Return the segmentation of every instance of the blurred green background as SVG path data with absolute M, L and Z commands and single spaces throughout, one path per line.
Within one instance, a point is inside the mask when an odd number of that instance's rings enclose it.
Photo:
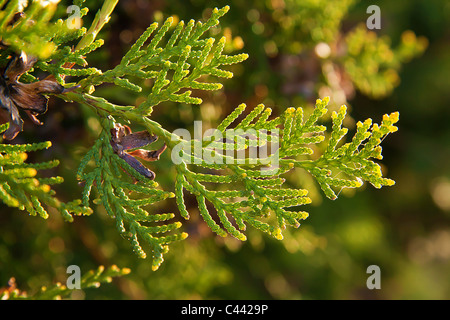
M 311 215 L 300 228 L 286 230 L 284 241 L 274 240 L 254 230 L 248 230 L 248 241 L 243 243 L 231 238 L 219 238 L 212 234 L 196 212 L 196 201 L 187 197 L 192 219 L 183 224 L 190 237 L 185 241 L 173 244 L 158 272 L 151 271 L 151 261 L 137 259 L 126 240 L 120 237 L 113 222 L 99 206 L 91 217 L 76 217 L 72 224 L 65 223 L 54 210 L 47 221 L 0 205 L 0 287 L 5 286 L 10 277 L 15 277 L 19 288 L 32 292 L 41 286 L 65 281 L 67 265 L 76 264 L 85 272 L 102 264 L 131 268 L 132 273 L 100 288 L 75 293 L 71 298 L 102 299 L 450 299 L 450 3 L 443 1 L 376 1 L 381 10 L 381 29 L 376 31 L 377 37 L 365 30 L 366 10 L 371 3 L 366 1 L 315 1 L 285 0 L 231 1 L 120 0 L 110 24 L 99 35 L 105 39 L 105 46 L 87 60 L 102 71 L 114 67 L 126 51 L 150 23 L 172 15 L 183 20 L 208 18 L 211 8 L 230 5 L 231 9 L 212 32 L 228 38 L 227 52 L 247 52 L 251 58 L 232 69 L 235 75 L 233 79 L 223 81 L 224 89 L 212 94 L 199 93 L 205 102 L 200 106 L 165 104 L 155 108 L 154 118 L 170 131 L 192 126 L 194 120 L 204 120 L 204 130 L 215 125 L 243 101 L 251 108 L 262 102 L 278 111 L 291 106 L 311 107 L 315 99 L 329 95 L 335 107 L 345 102 L 350 108 L 349 127 L 369 117 L 379 124 L 384 113 L 400 112 L 399 131 L 383 141 L 383 164 L 386 175 L 396 181 L 396 186 L 378 190 L 369 185 L 355 192 L 342 192 L 338 200 L 330 201 L 323 197 L 311 180 L 301 172 L 289 176 L 288 183 L 310 189 L 314 204 L 305 208 Z M 53 141 L 51 150 L 30 155 L 29 161 L 62 160 L 56 173 L 66 180 L 56 191 L 63 200 L 79 199 L 81 191 L 74 174 L 80 159 L 94 141 L 99 125 L 91 111 L 53 98 L 42 127 L 34 127 L 28 123 L 16 142 Z M 174 187 L 174 175 L 169 153 L 153 166 L 159 183 L 167 190 Z M 106 84 L 95 93 L 121 104 L 137 104 L 143 98 L 133 93 L 116 90 Z M 381 270 L 381 290 L 368 290 L 366 268 L 377 264 Z M 154 211 L 161 212 L 178 212 L 174 201 L 168 201 Z M 97 1 L 86 1 L 91 10 L 87 22 L 100 5 Z M 362 24 L 362 33 L 349 37 Z M 63 0 L 59 6 L 63 16 L 66 8 Z M 383 45 L 374 40 L 389 38 Z M 350 48 L 361 47 L 367 41 L 362 52 Z

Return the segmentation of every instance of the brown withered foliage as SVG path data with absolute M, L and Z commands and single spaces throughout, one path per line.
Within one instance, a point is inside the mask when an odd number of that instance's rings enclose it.
M 13 57 L 9 62 L 4 72 L 0 77 L 0 107 L 8 113 L 9 119 L 9 128 L 3 133 L 3 138 L 7 140 L 11 140 L 15 138 L 19 132 L 23 131 L 23 121 L 18 110 L 23 110 L 36 125 L 43 125 L 36 117 L 47 112 L 48 97 L 44 94 L 59 94 L 65 92 L 65 88 L 50 77 L 33 83 L 21 83 L 19 80 L 22 75 L 31 69 L 37 60 L 35 57 L 28 56 L 23 50 L 20 55 Z
M 142 131 L 133 133 L 129 127 L 118 124 L 111 130 L 111 144 L 115 153 L 129 164 L 134 169 L 142 175 L 153 180 L 155 177 L 155 173 L 142 165 L 135 157 L 138 157 L 147 161 L 154 161 L 159 160 L 160 156 L 166 148 L 166 144 L 158 150 L 152 151 L 142 149 L 138 149 L 157 141 L 158 137 L 146 131 Z M 132 151 L 131 149 L 137 149 Z

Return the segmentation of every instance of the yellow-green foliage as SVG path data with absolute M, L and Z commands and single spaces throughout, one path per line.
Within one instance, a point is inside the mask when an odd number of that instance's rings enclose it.
M 8 287 L 0 289 L 0 300 L 58 300 L 70 298 L 70 295 L 75 291 L 60 283 L 57 283 L 48 287 L 46 286 L 41 287 L 37 292 L 30 293 L 23 291 L 16 287 L 15 279 L 11 277 Z M 129 268 L 123 268 L 121 269 L 114 265 L 113 266 L 106 268 L 102 266 L 98 267 L 97 270 L 91 270 L 84 274 L 80 279 L 80 289 L 83 290 L 91 288 L 98 288 L 103 283 L 108 283 L 112 282 L 112 278 L 126 275 L 130 273 Z
M 368 31 L 365 25 L 360 25 L 347 35 L 345 40 L 347 45 L 348 54 L 344 57 L 344 63 L 345 69 L 358 89 L 363 93 L 374 98 L 383 98 L 390 94 L 394 88 L 398 86 L 400 79 L 398 72 L 402 64 L 423 53 L 428 43 L 424 37 L 417 37 L 412 31 L 405 31 L 402 35 L 400 44 L 395 48 L 391 48 L 391 40 L 386 36 L 380 37 L 373 31 Z
M 51 189 L 51 185 L 63 183 L 62 177 L 40 178 L 37 175 L 39 170 L 44 170 L 53 168 L 59 165 L 59 161 L 57 160 L 34 164 L 26 163 L 27 153 L 42 150 L 51 147 L 51 142 L 40 143 L 21 145 L 13 145 L 0 143 L 0 198 L 6 205 L 28 211 L 29 214 L 34 216 L 38 215 L 44 219 L 48 219 L 48 213 L 43 204 L 56 208 L 68 222 L 73 220 L 72 214 L 80 215 L 84 215 L 92 213 L 92 209 L 82 206 L 80 200 L 76 200 L 68 203 L 64 203 L 58 200 L 55 196 L 55 192 Z M 0 132 L 4 131 L 8 128 L 8 123 L 0 126 Z
M 350 142 L 341 142 L 348 130 L 341 126 L 347 111 L 345 106 L 332 114 L 332 126 L 330 131 L 321 120 L 328 111 L 329 98 L 317 100 L 314 110 L 307 116 L 301 107 L 285 109 L 278 117 L 271 117 L 272 110 L 263 105 L 258 105 L 244 116 L 246 105 L 241 103 L 217 128 L 224 138 L 234 132 L 232 141 L 218 140 L 206 137 L 201 140 L 183 139 L 167 130 L 151 118 L 153 109 L 165 101 L 189 104 L 200 104 L 202 99 L 192 96 L 194 90 L 220 90 L 222 83 L 210 81 L 211 78 L 229 78 L 234 75 L 225 67 L 247 60 L 248 54 L 223 55 L 226 38 L 207 37 L 208 32 L 230 8 L 214 9 L 206 22 L 194 21 L 174 23 L 174 18 L 169 18 L 160 26 L 156 23 L 151 24 L 114 69 L 101 72 L 95 68 L 88 67 L 85 57 L 104 43 L 96 39 L 99 29 L 109 20 L 109 16 L 117 1 L 107 0 L 99 11 L 91 28 L 64 35 L 52 35 L 53 45 L 51 52 L 36 63 L 35 68 L 50 73 L 64 85 L 66 76 L 78 77 L 75 89 L 59 95 L 63 99 L 86 105 L 96 111 L 102 131 L 82 160 L 78 169 L 77 178 L 84 183 L 82 200 L 64 204 L 56 200 L 48 185 L 61 182 L 60 178 L 43 179 L 35 178 L 37 170 L 56 166 L 56 162 L 33 165 L 24 164 L 24 153 L 49 147 L 48 143 L 23 146 L 0 145 L 0 195 L 5 203 L 45 217 L 47 213 L 41 203 L 58 208 L 67 219 L 71 219 L 69 212 L 80 214 L 90 213 L 92 202 L 102 205 L 110 217 L 115 220 L 118 231 L 129 240 L 135 252 L 143 259 L 149 254 L 153 260 L 152 266 L 155 271 L 161 264 L 170 244 L 186 238 L 188 234 L 179 231 L 182 225 L 176 218 L 179 213 L 183 219 L 190 219 L 190 214 L 184 203 L 185 192 L 191 193 L 197 201 L 199 213 L 210 228 L 220 236 L 232 235 L 240 240 L 246 240 L 245 230 L 249 225 L 280 240 L 287 225 L 297 228 L 309 214 L 301 208 L 312 202 L 304 188 L 284 188 L 285 177 L 293 170 L 304 169 L 313 176 L 328 198 L 335 199 L 342 188 L 358 188 L 366 181 L 377 187 L 393 185 L 393 181 L 382 176 L 380 166 L 372 160 L 381 158 L 381 142 L 388 134 L 397 130 L 398 112 L 385 116 L 379 126 L 369 120 L 358 124 L 356 133 Z M 179 163 L 173 165 L 177 173 L 173 190 L 164 190 L 155 182 L 143 176 L 112 147 L 111 129 L 118 124 L 144 128 L 164 142 L 171 153 L 181 146 L 197 146 L 218 160 L 212 164 L 197 154 L 189 154 Z M 151 91 L 138 106 L 120 106 L 94 94 L 97 87 L 104 83 L 111 83 L 122 89 L 141 92 L 141 80 L 151 80 Z M 173 201 L 179 212 L 156 214 L 152 211 L 152 205 L 161 201 Z M 270 146 L 280 146 L 276 151 L 263 157 L 246 155 L 251 148 L 262 148 Z M 241 163 L 225 152 L 246 154 Z M 27 44 L 10 45 L 9 50 L 27 50 Z M 80 42 L 73 48 L 63 44 L 76 39 Z M 255 137 L 245 136 L 250 131 L 260 133 Z M 4 18 L 15 10 L 0 13 Z M 28 74 L 28 81 L 34 81 L 32 76 Z M 80 67 L 72 70 L 73 63 Z M 37 35 L 40 29 L 32 29 Z

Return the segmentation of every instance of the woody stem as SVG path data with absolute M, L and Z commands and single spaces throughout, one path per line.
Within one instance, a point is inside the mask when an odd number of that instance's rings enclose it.
M 103 4 L 102 8 L 97 13 L 93 22 L 91 26 L 87 32 L 76 46 L 75 51 L 82 49 L 90 45 L 94 41 L 96 37 L 99 32 L 103 27 L 110 19 L 111 14 L 118 2 L 118 0 L 106 0 Z

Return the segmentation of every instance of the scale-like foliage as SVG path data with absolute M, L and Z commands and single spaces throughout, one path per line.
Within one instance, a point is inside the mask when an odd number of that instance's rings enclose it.
M 70 289 L 65 285 L 58 283 L 48 287 L 45 286 L 40 288 L 37 292 L 31 294 L 20 290 L 16 285 L 15 279 L 11 278 L 6 288 L 0 288 L 0 300 L 55 300 L 68 299 L 75 289 Z M 98 267 L 97 270 L 91 270 L 83 275 L 80 279 L 80 289 L 83 290 L 91 288 L 98 288 L 103 283 L 111 283 L 113 277 L 125 276 L 131 272 L 128 268 L 119 268 L 115 265 L 112 266 L 107 268 L 103 266 Z
M 142 87 L 132 82 L 129 77 L 146 80 L 153 79 L 152 89 L 146 100 L 138 108 L 140 115 L 150 115 L 154 107 L 164 101 L 183 102 L 189 104 L 200 104 L 202 100 L 196 97 L 191 97 L 192 89 L 201 90 L 218 90 L 222 88 L 222 83 L 198 81 L 200 77 L 207 75 L 223 78 L 232 78 L 232 73 L 219 67 L 223 65 L 236 64 L 248 58 L 247 54 L 241 54 L 230 56 L 222 54 L 225 43 L 225 37 L 223 37 L 215 44 L 216 40 L 212 38 L 200 39 L 209 29 L 218 24 L 220 18 L 229 10 L 228 6 L 219 10 L 215 9 L 209 19 L 204 23 L 191 20 L 185 25 L 184 21 L 180 21 L 173 29 L 173 18 L 169 17 L 160 28 L 156 22 L 150 25 L 137 41 L 124 56 L 121 61 L 116 67 L 101 74 L 92 75 L 81 82 L 81 86 L 95 86 L 105 82 L 109 82 L 133 91 L 141 92 Z M 184 93 L 179 93 L 182 89 Z
M 314 146 L 326 140 L 326 127 L 317 122 L 327 113 L 328 98 L 317 101 L 314 111 L 303 121 L 303 108 L 289 108 L 279 117 L 268 121 L 271 109 L 260 105 L 251 112 L 233 129 L 226 129 L 244 111 L 245 105 L 239 106 L 219 127 L 223 136 L 234 138 L 211 142 L 211 137 L 206 137 L 202 142 L 202 153 L 195 155 L 195 141 L 180 142 L 176 150 L 184 152 L 180 157 L 183 161 L 177 165 L 178 175 L 175 187 L 177 203 L 184 218 L 189 219 L 189 214 L 184 204 L 183 188 L 197 197 L 201 215 L 212 230 L 222 236 L 228 233 L 242 240 L 247 239 L 242 232 L 248 224 L 279 239 L 283 238 L 281 232 L 287 224 L 298 228 L 301 221 L 308 217 L 308 213 L 297 207 L 311 203 L 307 190 L 282 187 L 285 181 L 283 175 L 296 168 L 303 168 L 313 175 L 327 197 L 333 200 L 337 197 L 333 188 L 356 188 L 362 186 L 363 181 L 368 181 L 376 187 L 393 185 L 394 181 L 382 177 L 381 167 L 370 159 L 381 159 L 381 149 L 379 145 L 386 135 L 397 130 L 394 125 L 398 120 L 398 113 L 384 116 L 381 125 L 373 125 L 370 119 L 357 125 L 358 129 L 351 142 L 338 148 L 338 143 L 349 130 L 341 127 L 346 113 L 346 106 L 341 107 L 339 113 L 332 112 L 333 125 L 325 149 L 321 155 L 317 157 Z M 229 150 L 238 151 L 269 146 L 276 150 L 269 155 L 264 151 L 265 157 L 257 156 L 235 157 L 227 156 Z M 188 164 L 209 169 L 207 173 L 195 172 L 188 169 Z M 207 201 L 213 205 L 218 219 L 214 220 L 205 203 Z M 215 163 L 207 162 L 205 155 L 214 153 Z M 336 170 L 343 172 L 347 178 L 337 178 Z M 185 157 L 185 151 L 191 150 L 191 156 Z M 216 185 L 210 191 L 207 186 Z M 243 132 L 235 134 L 239 128 Z M 234 223 L 230 221 L 229 217 L 233 217 Z
M 55 196 L 55 191 L 51 189 L 52 185 L 63 183 L 63 178 L 59 177 L 41 178 L 37 177 L 38 170 L 43 170 L 52 169 L 60 164 L 57 160 L 34 164 L 26 163 L 27 153 L 46 149 L 51 146 L 51 142 L 44 142 L 24 145 L 13 145 L 0 143 L 0 198 L 7 206 L 19 208 L 21 210 L 26 210 L 30 215 L 37 216 L 47 219 L 49 214 L 43 204 L 56 208 L 68 222 L 73 220 L 72 214 L 81 215 L 92 214 L 92 209 L 81 205 L 81 200 L 76 200 L 68 203 L 64 203 L 58 200 Z M 8 123 L 0 126 L 0 132 L 6 131 Z
M 0 10 L 0 38 L 3 44 L 12 48 L 16 53 L 26 48 L 28 54 L 42 58 L 49 58 L 55 51 L 58 45 L 61 40 L 70 38 L 72 33 L 62 19 L 55 23 L 49 21 L 52 19 L 56 9 L 56 4 L 44 5 L 43 1 L 34 1 L 22 9 L 23 1 L 14 0 L 16 1 L 10 1 L 5 5 L 5 1 L 0 1 L 0 8 L 4 6 L 3 10 Z
M 399 83 L 400 79 L 398 73 L 402 64 L 423 53 L 428 44 L 426 38 L 422 37 L 417 37 L 412 31 L 405 31 L 402 35 L 400 44 L 393 48 L 391 45 L 391 40 L 387 37 L 378 37 L 376 33 L 367 29 L 365 25 L 360 25 L 353 30 L 346 36 L 345 40 L 348 52 L 344 59 L 345 70 L 349 75 L 357 88 L 363 93 L 374 98 L 382 98 L 390 94 Z
M 35 67 L 52 74 L 63 85 L 67 76 L 79 77 L 74 90 L 65 90 L 57 97 L 85 105 L 95 110 L 103 129 L 92 147 L 81 160 L 77 175 L 84 184 L 81 203 L 86 207 L 91 207 L 93 203 L 102 205 L 110 217 L 115 220 L 118 231 L 129 240 L 135 252 L 144 259 L 150 251 L 154 270 L 160 266 L 171 242 L 185 239 L 187 234 L 179 231 L 181 223 L 175 219 L 175 213 L 155 214 L 151 207 L 162 201 L 175 201 L 182 217 L 189 220 L 189 213 L 184 201 L 187 191 L 196 198 L 200 214 L 211 229 L 222 237 L 229 234 L 241 240 L 246 240 L 245 230 L 249 225 L 280 239 L 287 225 L 298 227 L 309 214 L 299 208 L 311 202 L 307 191 L 300 186 L 286 187 L 284 175 L 298 168 L 304 169 L 314 177 L 328 198 L 333 199 L 342 188 L 357 188 L 366 180 L 378 188 L 384 185 L 392 185 L 393 181 L 382 177 L 380 166 L 371 159 L 381 159 L 381 142 L 387 134 L 396 130 L 394 126 L 399 117 L 396 113 L 384 117 L 381 125 L 372 125 L 371 120 L 358 124 L 356 134 L 349 143 L 340 144 L 348 129 L 341 127 L 347 111 L 345 107 L 332 114 L 333 125 L 330 133 L 320 121 L 327 112 L 328 99 L 318 100 L 313 111 L 305 118 L 303 108 L 290 108 L 271 120 L 272 110 L 260 104 L 244 117 L 245 104 L 240 105 L 222 121 L 215 131 L 199 140 L 181 137 L 166 130 L 150 117 L 154 108 L 166 101 L 199 105 L 203 100 L 192 96 L 193 90 L 219 90 L 223 84 L 210 81 L 210 77 L 229 78 L 234 75 L 225 66 L 243 62 L 248 54 L 226 55 L 222 53 L 225 45 L 225 37 L 218 39 L 205 37 L 207 33 L 230 8 L 213 9 L 210 19 L 203 23 L 191 20 L 186 24 L 182 21 L 173 26 L 174 18 L 169 18 L 160 26 L 154 22 L 131 47 L 117 66 L 103 72 L 87 65 L 85 56 L 103 44 L 102 39 L 96 40 L 98 32 L 108 20 L 117 0 L 106 0 L 88 30 L 82 29 L 72 33 L 49 36 L 54 46 L 48 56 L 41 56 Z M 133 156 L 139 154 L 153 161 L 159 158 L 154 152 L 138 149 L 154 141 L 155 136 L 163 141 L 171 155 L 177 173 L 173 191 L 163 191 L 153 179 L 155 175 Z M 120 106 L 94 95 L 95 88 L 104 83 L 112 83 L 119 87 L 138 92 L 144 91 L 143 84 L 152 84 L 145 100 L 139 106 Z M 0 178 L 9 179 L 13 177 L 23 185 L 31 181 L 32 172 L 26 170 L 19 155 L 11 152 L 7 155 L 9 163 L 17 162 L 17 170 L 6 167 L 6 174 L 0 174 Z M 20 194 L 13 193 L 11 187 L 2 193 L 4 202 L 14 204 L 14 195 L 18 206 L 37 213 L 42 211 L 36 199 L 49 199 L 36 195 L 28 201 Z M 127 138 L 116 136 L 111 131 L 118 127 L 125 128 L 125 124 L 130 126 Z M 67 211 L 69 206 L 49 201 L 45 203 Z M 74 49 L 62 44 L 79 39 Z M 24 46 L 10 46 L 8 50 L 27 50 Z M 146 130 L 131 135 L 135 125 Z M 30 71 L 25 76 L 31 81 L 35 81 Z M 2 12 L 5 23 L 11 21 Z
M 92 67 L 88 67 L 85 56 L 103 45 L 103 39 L 95 40 L 97 33 L 109 19 L 109 16 L 118 0 L 108 0 L 97 14 L 96 18 L 89 30 L 85 28 L 70 28 L 70 17 L 51 22 L 56 10 L 56 5 L 47 1 L 33 1 L 27 6 L 21 10 L 21 5 L 19 1 L 9 1 L 3 10 L 0 10 L 0 34 L 1 44 L 7 49 L 2 51 L 1 58 L 4 65 L 10 54 L 25 51 L 28 55 L 40 58 L 34 69 L 40 69 L 53 75 L 59 83 L 64 84 L 66 76 L 79 77 L 86 77 L 93 74 L 98 74 L 102 71 Z M 79 15 L 80 19 L 88 13 L 88 8 L 81 6 L 83 1 L 76 1 L 76 5 L 80 8 Z M 35 82 L 35 78 L 30 72 L 23 75 L 22 80 L 28 82 Z M 71 42 L 79 40 L 78 45 L 72 49 Z
M 246 59 L 246 54 L 231 56 L 222 54 L 226 38 L 221 38 L 215 47 L 215 38 L 200 39 L 207 31 L 218 23 L 218 19 L 228 11 L 228 7 L 213 10 L 212 16 L 204 23 L 191 21 L 185 26 L 182 21 L 176 25 L 167 41 L 163 43 L 163 39 L 168 32 L 174 20 L 169 17 L 159 29 L 157 23 L 151 25 L 131 48 L 118 66 L 101 74 L 93 74 L 78 83 L 83 89 L 89 87 L 88 92 L 93 92 L 95 86 L 108 81 L 135 91 L 142 91 L 141 87 L 131 82 L 128 78 L 154 79 L 153 87 L 145 102 L 136 108 L 117 106 L 101 98 L 86 94 L 81 95 L 75 92 L 70 92 L 65 95 L 65 99 L 79 102 L 95 108 L 100 114 L 109 115 L 146 126 L 149 131 L 160 136 L 169 144 L 171 135 L 148 118 L 155 106 L 166 100 L 197 104 L 201 103 L 201 99 L 192 97 L 190 90 L 179 93 L 180 90 L 189 89 L 206 90 L 219 90 L 222 84 L 196 81 L 201 77 L 209 75 L 228 78 L 232 76 L 231 72 L 221 69 L 220 66 L 238 63 Z M 99 202 L 104 206 L 109 215 L 116 220 L 119 231 L 130 240 L 135 252 L 141 257 L 146 257 L 146 250 L 139 242 L 149 245 L 153 262 L 153 268 L 157 269 L 163 260 L 163 253 L 167 251 L 167 245 L 174 241 L 181 240 L 187 237 L 187 233 L 173 233 L 182 226 L 180 222 L 169 222 L 176 216 L 172 213 L 156 215 L 149 213 L 145 207 L 162 200 L 174 197 L 173 193 L 157 189 L 158 184 L 141 175 L 123 159 L 113 152 L 110 142 L 111 138 L 109 130 L 114 124 L 106 119 L 102 134 L 82 161 L 77 176 L 86 183 L 83 194 L 83 203 L 88 206 L 91 189 L 95 185 L 99 194 Z M 86 166 L 92 158 L 94 167 L 91 172 L 85 173 Z M 130 176 L 138 182 L 135 186 L 130 180 Z
M 174 232 L 181 227 L 181 222 L 169 222 L 175 218 L 174 213 L 156 214 L 149 212 L 146 208 L 160 201 L 174 197 L 173 193 L 158 189 L 158 184 L 140 174 L 123 159 L 114 153 L 110 140 L 109 130 L 105 130 L 81 162 L 77 175 L 80 180 L 85 181 L 82 199 L 85 206 L 89 207 L 91 192 L 94 185 L 99 194 L 95 202 L 102 205 L 111 218 L 115 219 L 117 228 L 122 235 L 130 241 L 135 252 L 142 258 L 146 257 L 145 249 L 141 246 L 140 241 L 144 241 L 149 246 L 153 260 L 153 268 L 157 269 L 163 260 L 163 254 L 167 251 L 169 243 L 186 238 L 188 234 Z M 91 160 L 94 168 L 88 172 L 88 165 Z

